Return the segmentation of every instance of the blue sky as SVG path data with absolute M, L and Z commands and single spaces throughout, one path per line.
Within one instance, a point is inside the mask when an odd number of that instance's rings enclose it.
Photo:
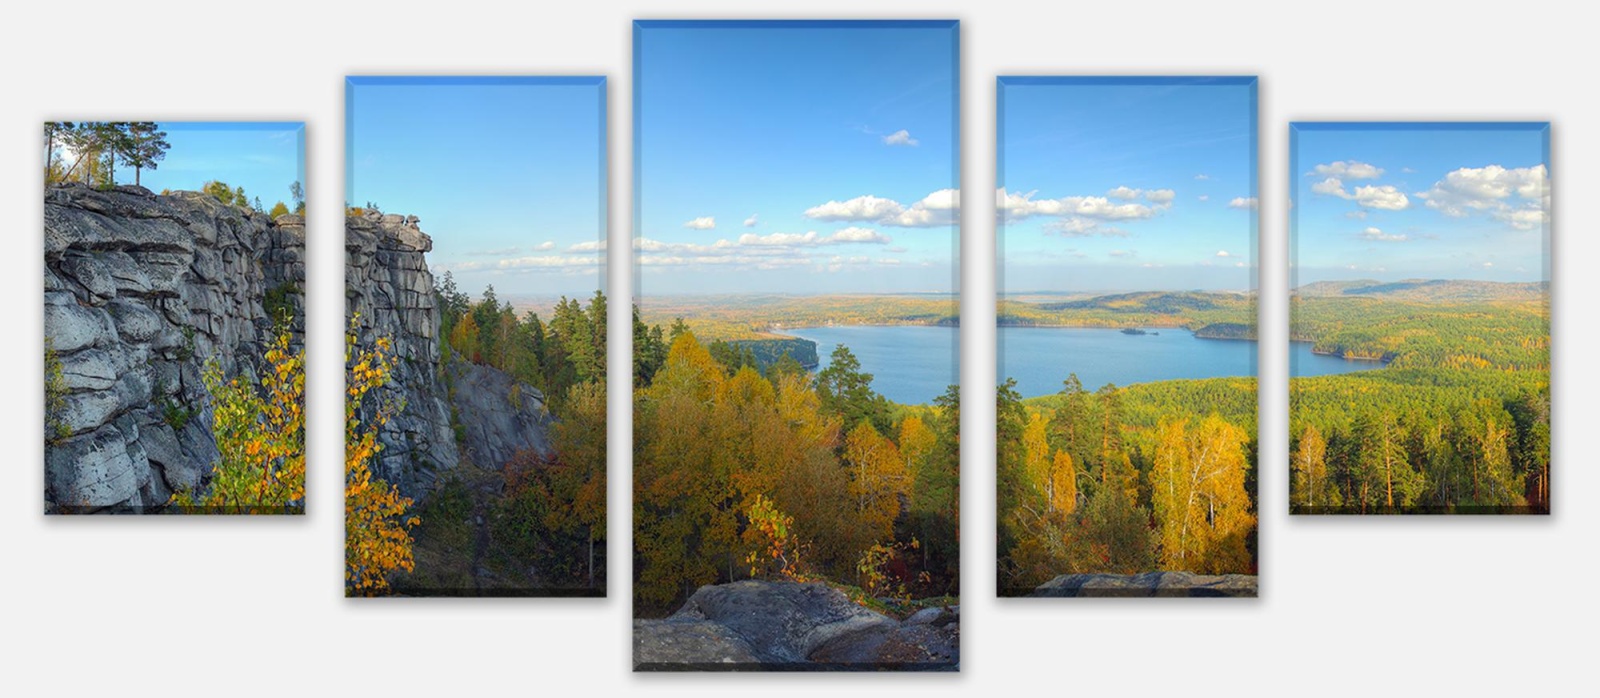
M 1256 100 L 1254 78 L 1001 78 L 999 82 L 997 195 L 1003 294 L 1023 294 L 1042 291 L 1245 290 L 1252 288 L 1257 214 L 1255 176 Z
M 304 124 L 297 122 L 159 122 L 170 148 L 155 170 L 146 169 L 140 175 L 141 184 L 152 191 L 173 190 L 200 190 L 207 181 L 216 180 L 245 189 L 247 196 L 260 198 L 265 209 L 281 200 L 293 208 L 289 185 L 296 181 L 305 182 L 304 157 Z M 133 168 L 119 165 L 116 174 L 117 183 L 131 184 L 134 180 Z
M 1325 280 L 1435 278 L 1525 282 L 1547 279 L 1548 197 L 1550 193 L 1547 124 L 1409 124 L 1315 123 L 1292 125 L 1293 262 L 1296 285 Z
M 956 23 L 714 23 L 642 22 L 635 29 L 635 230 L 641 294 L 721 293 L 738 291 L 808 293 L 865 292 L 954 292 L 953 259 L 958 244 L 957 35 Z
M 603 285 L 601 244 L 605 236 L 605 85 L 601 77 L 351 77 L 347 86 L 347 199 L 351 205 L 377 204 L 383 212 L 419 216 L 421 229 L 434 240 L 429 262 L 436 275 L 450 270 L 461 290 L 477 298 L 491 284 L 502 300 L 560 295 L 586 298 Z

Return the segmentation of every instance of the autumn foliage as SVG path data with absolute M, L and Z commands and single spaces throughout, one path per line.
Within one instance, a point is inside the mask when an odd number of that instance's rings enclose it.
M 955 506 L 958 457 L 958 414 L 953 391 L 936 406 L 893 406 L 870 389 L 871 375 L 862 373 L 846 348 L 835 353 L 834 370 L 817 376 L 776 363 L 764 371 L 730 353 L 720 360 L 686 328 L 676 327 L 659 366 L 642 372 L 651 378 L 635 392 L 635 610 L 646 615 L 662 612 L 700 585 L 747 578 L 814 579 L 928 595 L 956 593 Z
M 1107 386 L 1093 392 L 1085 391 L 1075 376 L 1067 378 L 1061 394 L 1023 402 L 1009 381 L 1000 387 L 997 406 L 999 421 L 1000 588 L 1003 593 L 1022 593 L 1058 575 L 1073 573 L 1135 573 L 1159 570 L 1205 573 L 1254 573 L 1256 520 L 1253 481 L 1255 455 L 1253 434 L 1233 416 L 1216 413 L 1216 403 L 1194 398 L 1202 383 L 1141 386 L 1138 391 Z M 1242 408 L 1253 412 L 1253 385 L 1246 386 L 1252 401 Z
M 411 571 L 414 566 L 410 530 L 421 522 L 407 513 L 412 500 L 402 496 L 394 486 L 376 477 L 370 468 L 382 448 L 377 438 L 380 430 L 402 407 L 390 401 L 376 406 L 363 421 L 359 415 L 363 401 L 369 393 L 389 382 L 393 367 L 390 339 L 379 337 L 372 349 L 357 350 L 355 333 L 347 334 L 346 359 L 347 372 L 345 462 L 346 585 L 348 594 L 360 596 L 381 595 L 389 589 L 389 575 L 398 570 Z
M 303 506 L 305 491 L 304 414 L 303 398 L 305 383 L 303 351 L 291 351 L 288 331 L 282 331 L 270 341 L 256 381 L 240 375 L 226 380 L 220 364 L 214 358 L 206 364 L 201 376 L 211 398 L 212 432 L 220 455 L 203 493 L 184 491 L 173 494 L 171 504 L 196 513 L 278 513 Z

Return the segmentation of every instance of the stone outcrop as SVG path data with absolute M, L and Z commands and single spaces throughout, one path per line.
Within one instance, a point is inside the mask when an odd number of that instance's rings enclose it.
M 547 459 L 554 454 L 546 438 L 551 418 L 545 408 L 543 396 L 536 388 L 516 381 L 508 374 L 493 368 L 456 360 L 449 365 L 450 382 L 453 387 L 453 402 L 463 434 L 460 454 L 472 464 L 496 470 L 519 451 L 530 450 Z
M 664 619 L 634 621 L 634 662 L 639 670 L 800 670 L 823 669 L 872 670 L 955 670 L 959 665 L 959 607 L 923 609 L 902 622 L 855 604 L 843 593 L 821 582 L 802 583 L 751 580 L 700 587 L 675 614 Z
M 364 419 L 386 401 L 403 407 L 380 431 L 381 452 L 378 474 L 412 498 L 425 494 L 440 474 L 459 466 L 463 455 L 480 468 L 497 469 L 518 450 L 531 449 L 548 456 L 547 427 L 550 420 L 541 392 L 526 384 L 518 384 L 502 371 L 469 363 L 455 354 L 443 362 L 440 312 L 425 255 L 432 249 L 432 239 L 419 228 L 417 217 L 370 212 L 346 218 L 346 311 L 354 319 L 358 347 L 371 348 L 381 336 L 389 339 L 396 362 L 390 384 L 366 401 Z
M 376 214 L 346 218 L 345 235 L 346 265 L 346 313 L 352 320 L 359 347 L 372 348 L 380 337 L 389 339 L 396 362 L 390 384 L 369 397 L 362 417 L 367 420 L 383 402 L 403 406 L 380 431 L 381 452 L 378 474 L 412 496 L 421 484 L 431 482 L 437 472 L 454 468 L 458 462 L 457 445 L 451 428 L 449 394 L 438 371 L 441 353 L 440 316 L 425 256 L 432 248 L 432 240 L 417 227 L 415 218 Z
M 45 497 L 48 511 L 139 511 L 164 504 L 176 489 L 201 489 L 219 453 L 210 432 L 211 414 L 200 372 L 206 361 L 215 358 L 227 375 L 255 374 L 264 347 L 275 331 L 269 309 L 288 314 L 293 347 L 303 346 L 304 223 L 292 214 L 273 219 L 193 191 L 160 197 L 137 185 L 101 191 L 75 184 L 48 188 L 44 204 L 44 332 L 48 349 L 59 361 L 65 391 L 57 408 L 46 412 Z
M 211 433 L 212 411 L 200 373 L 207 361 L 215 358 L 226 375 L 254 379 L 264 348 L 277 330 L 273 315 L 287 315 L 293 350 L 304 346 L 305 225 L 301 216 L 269 217 L 195 191 L 158 196 L 139 186 L 102 191 L 75 184 L 48 189 L 44 209 L 44 327 L 48 350 L 59 360 L 64 394 L 46 417 L 46 505 L 53 512 L 141 512 L 165 504 L 175 490 L 203 492 L 219 454 Z M 395 363 L 392 381 L 364 404 L 366 418 L 385 401 L 402 407 L 383 429 L 378 474 L 410 496 L 423 495 L 439 473 L 458 466 L 464 452 L 479 466 L 495 470 L 520 449 L 550 455 L 546 434 L 550 419 L 539 391 L 496 370 L 455 359 L 441 363 L 440 314 L 425 256 L 433 244 L 413 217 L 371 214 L 346 219 L 346 299 L 360 347 L 373 347 L 378 337 L 388 337 Z M 340 428 L 338 422 L 308 427 Z M 340 467 L 312 462 L 307 467 Z
M 1072 574 L 1059 576 L 1037 587 L 1030 596 L 1036 597 L 1257 597 L 1257 576 L 1236 574 L 1220 575 L 1199 575 L 1186 572 L 1150 572 L 1134 575 L 1096 574 Z

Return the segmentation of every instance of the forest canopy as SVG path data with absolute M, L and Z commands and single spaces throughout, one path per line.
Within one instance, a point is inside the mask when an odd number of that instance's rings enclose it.
M 920 598 L 958 594 L 959 397 L 953 384 L 933 405 L 896 406 L 871 389 L 872 380 L 845 346 L 836 349 L 829 368 L 813 376 L 793 361 L 780 361 L 763 370 L 740 359 L 739 352 L 714 353 L 681 321 L 668 332 L 636 322 L 635 455 L 635 612 L 641 616 L 665 615 L 700 585 L 750 578 L 819 579 L 849 587 L 861 598 Z

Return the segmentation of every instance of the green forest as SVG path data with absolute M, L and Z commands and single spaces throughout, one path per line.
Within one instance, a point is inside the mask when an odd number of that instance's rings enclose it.
M 769 364 L 735 345 L 703 342 L 680 318 L 667 330 L 643 323 L 635 311 L 634 609 L 640 618 L 670 614 L 700 585 L 752 578 L 827 581 L 868 606 L 912 606 L 958 596 L 959 392 L 954 384 L 931 405 L 894 405 L 872 389 L 872 379 L 845 346 L 834 351 L 829 367 L 813 374 L 788 354 Z
M 1058 393 L 1023 400 L 1009 379 L 999 387 L 997 401 L 998 586 L 1000 595 L 1025 595 L 1058 575 L 1084 573 L 1133 574 L 1158 570 L 1216 574 L 1256 574 L 1257 389 L 1255 377 L 1160 381 L 1127 386 L 1083 386 L 1075 373 L 1068 373 Z M 1205 338 L 1254 339 L 1254 294 L 1194 291 L 1048 296 L 1002 300 L 997 309 L 999 325 L 1125 328 L 1180 327 Z
M 347 521 L 372 518 L 370 528 L 347 524 L 347 554 L 380 561 L 377 565 L 350 563 L 352 589 L 361 594 L 391 593 L 424 595 L 442 590 L 476 589 L 485 594 L 520 593 L 536 583 L 541 593 L 603 591 L 606 566 L 606 417 L 605 382 L 606 298 L 598 291 L 588 304 L 563 297 L 547 321 L 531 311 L 520 317 L 488 287 L 476 302 L 460 291 L 447 272 L 434 288 L 441 318 L 439 374 L 453 398 L 452 362 L 470 362 L 498 369 L 542 392 L 553 420 L 550 436 L 554 457 L 524 450 L 502 463 L 462 463 L 416 503 L 391 493 L 364 516 L 358 491 L 368 478 L 365 465 L 351 459 L 370 459 L 371 453 L 347 453 L 347 486 Z M 362 356 L 349 361 L 355 367 L 392 365 L 392 358 Z M 450 418 L 459 443 L 465 433 L 453 406 Z M 367 567 L 382 568 L 379 574 L 360 574 Z M 512 402 L 519 400 L 520 385 L 514 384 Z M 346 441 L 359 443 L 363 435 L 354 434 Z M 360 425 L 375 433 L 376 424 Z
M 1253 377 L 1163 381 L 1123 387 L 1108 384 L 1090 392 L 1070 373 L 1058 394 L 1023 400 L 1009 378 L 998 390 L 998 582 L 1000 595 L 1024 595 L 1058 575 L 1077 573 L 1135 574 L 1154 570 L 1254 574 L 1256 570 L 1256 382 Z
M 1296 513 L 1546 513 L 1550 503 L 1550 334 L 1547 296 L 1528 301 L 1531 285 L 1467 281 L 1355 286 L 1357 294 L 1296 296 L 1291 303 L 1293 340 L 1313 342 L 1316 352 L 1386 361 L 1384 369 L 1342 375 L 1298 378 L 1290 380 L 1291 510 Z

